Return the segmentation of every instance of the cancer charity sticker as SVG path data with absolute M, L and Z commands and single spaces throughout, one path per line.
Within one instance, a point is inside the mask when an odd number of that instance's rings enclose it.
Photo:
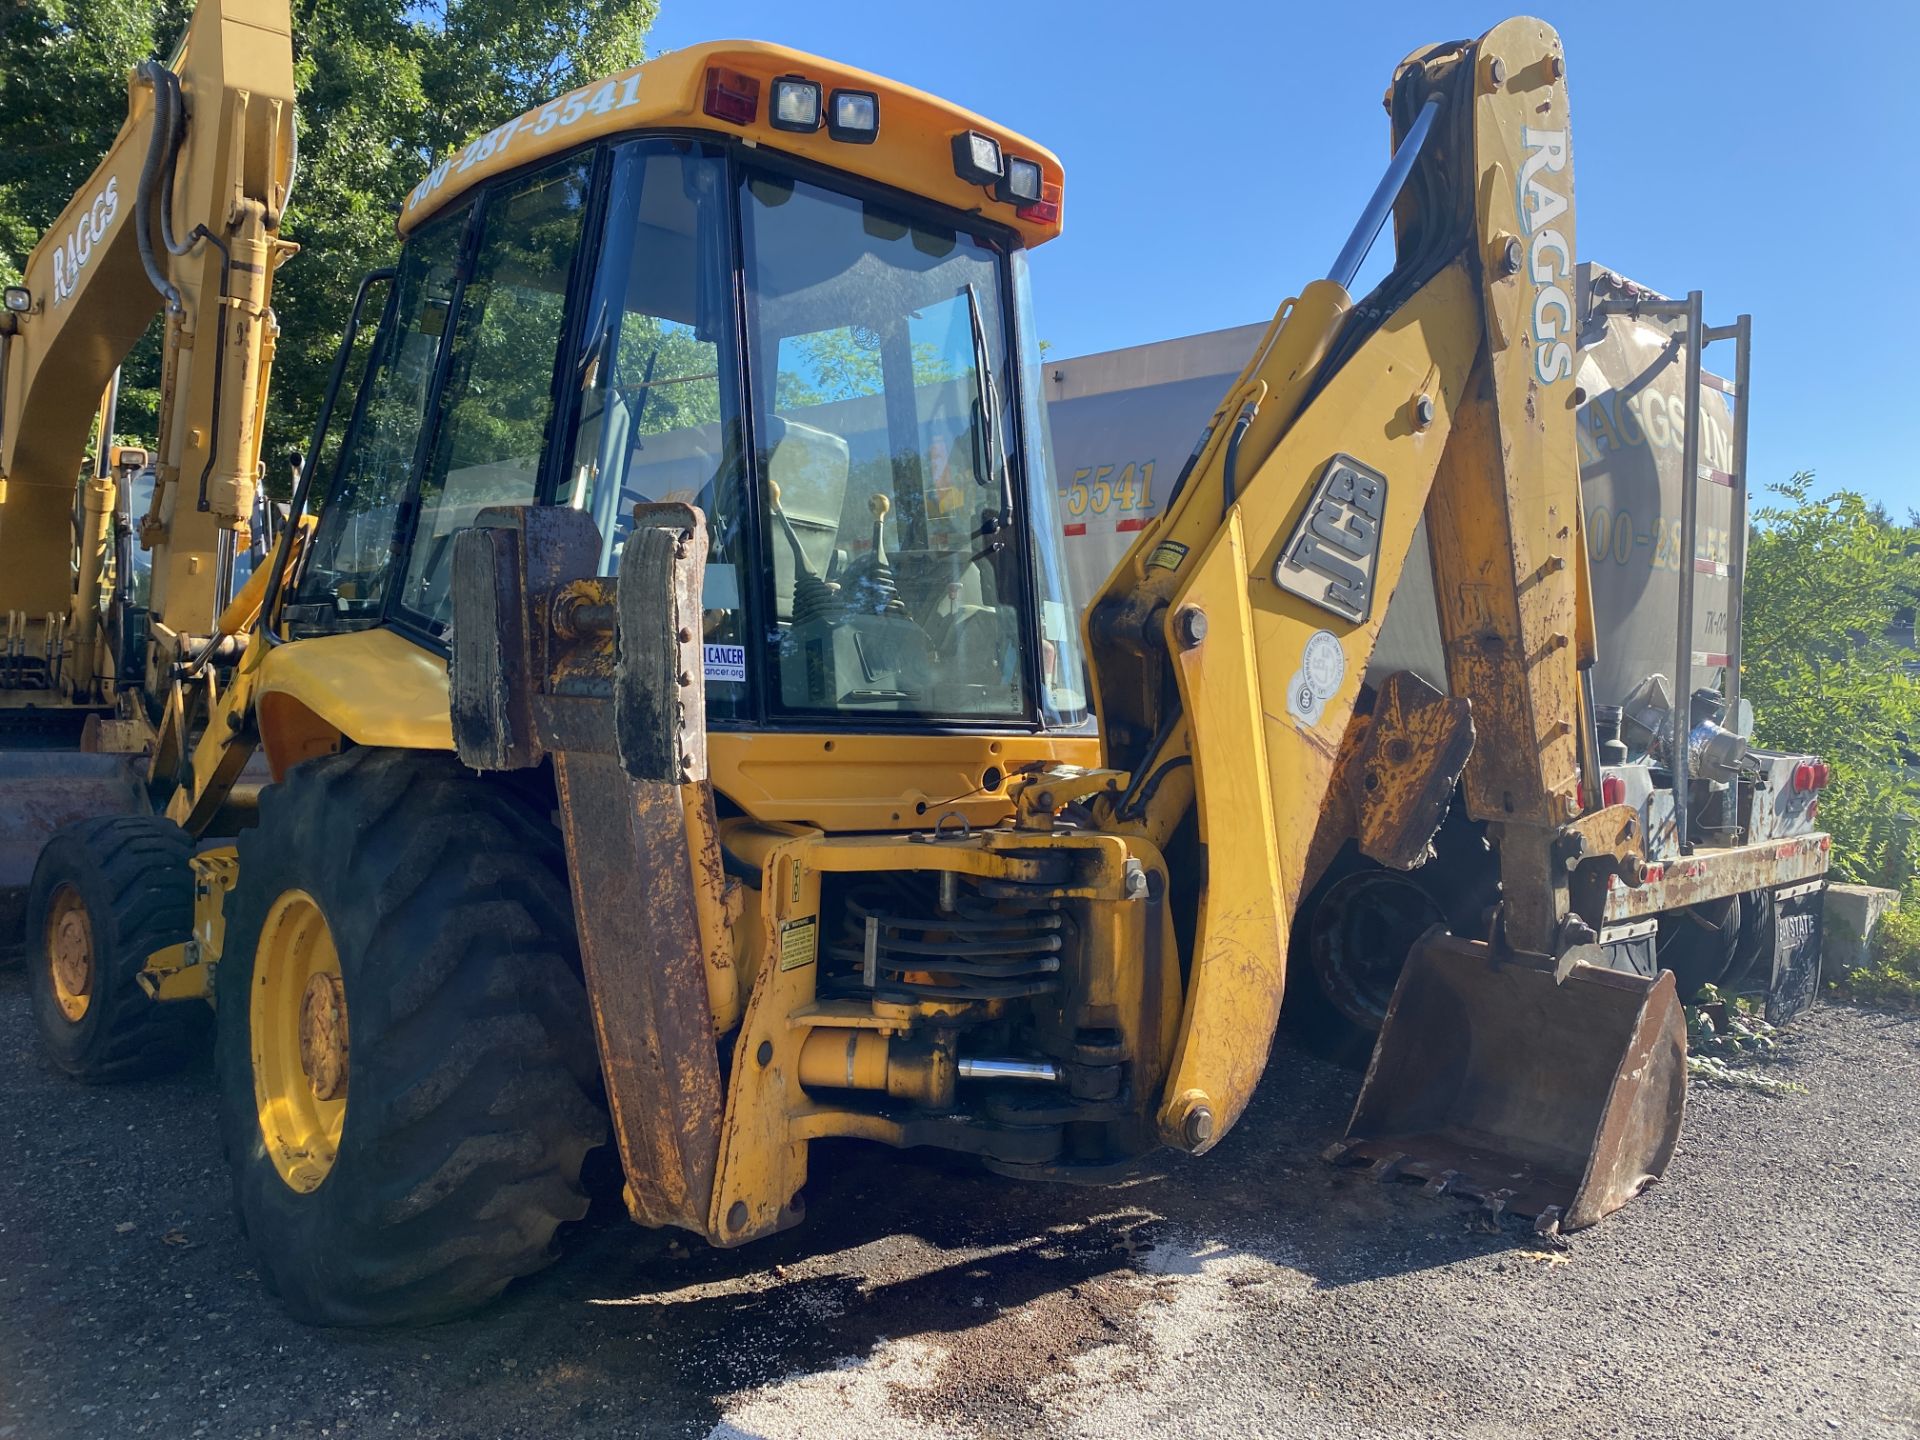
M 704 645 L 704 670 L 706 680 L 743 683 L 747 680 L 745 647 L 740 645 L 710 644 Z
M 1319 723 L 1326 704 L 1337 691 L 1346 673 L 1346 658 L 1338 639 L 1330 632 L 1320 629 L 1307 639 L 1299 669 L 1290 677 L 1287 687 L 1287 707 L 1289 715 L 1309 727 Z

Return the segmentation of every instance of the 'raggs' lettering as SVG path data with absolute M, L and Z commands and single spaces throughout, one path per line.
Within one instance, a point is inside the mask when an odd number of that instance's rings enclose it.
M 1569 210 L 1569 200 L 1545 182 L 1545 177 L 1564 172 L 1568 158 L 1567 131 L 1522 128 L 1522 141 L 1528 152 L 1520 170 L 1519 215 L 1528 235 L 1528 271 L 1536 289 L 1532 309 L 1532 334 L 1535 344 L 1536 373 L 1545 384 L 1573 375 L 1573 306 L 1567 286 L 1573 267 L 1572 245 L 1556 224 Z
M 117 177 L 109 179 L 105 187 L 81 216 L 74 229 L 55 248 L 51 258 L 53 285 L 53 303 L 58 306 L 77 289 L 80 272 L 88 263 L 96 246 L 102 242 L 118 211 Z

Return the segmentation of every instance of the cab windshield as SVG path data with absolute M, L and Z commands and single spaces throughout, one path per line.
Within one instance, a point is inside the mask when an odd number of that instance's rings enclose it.
M 1006 257 L 980 239 L 780 171 L 742 166 L 738 173 L 753 428 L 761 460 L 760 529 L 771 588 L 771 705 L 790 712 L 897 713 L 1014 720 L 1028 714 L 1030 589 L 1013 503 L 1013 366 L 1003 297 Z

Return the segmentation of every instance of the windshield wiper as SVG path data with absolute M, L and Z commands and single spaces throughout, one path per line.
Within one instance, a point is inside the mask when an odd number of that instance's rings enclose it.
M 975 476 L 978 484 L 999 483 L 1001 512 L 992 530 L 1010 527 L 1013 515 L 1013 501 L 1010 468 L 999 434 L 997 388 L 979 299 L 974 283 L 968 282 L 964 288 L 967 301 L 976 369 L 976 410 L 978 417 L 978 433 L 982 436 L 986 476 Z M 993 533 L 982 525 L 985 534 Z

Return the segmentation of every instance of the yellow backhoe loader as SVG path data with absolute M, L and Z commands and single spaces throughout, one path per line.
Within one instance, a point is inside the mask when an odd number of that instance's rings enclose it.
M 1397 866 L 1418 864 L 1458 785 L 1495 840 L 1504 894 L 1481 934 L 1431 934 L 1410 955 L 1340 1157 L 1573 1229 L 1616 1209 L 1664 1169 L 1681 1122 L 1685 1037 L 1671 977 L 1610 967 L 1607 922 L 1825 870 L 1824 838 L 1715 851 L 1670 880 L 1644 866 L 1639 811 L 1604 799 L 1580 670 L 1594 655 L 1575 450 L 1573 155 L 1559 39 L 1532 19 L 1414 54 L 1393 77 L 1393 164 L 1332 273 L 1287 302 L 1154 522 L 1083 614 L 1064 584 L 1026 255 L 1061 229 L 1063 171 L 1040 145 L 941 100 L 820 58 L 749 41 L 693 46 L 571 93 L 473 140 L 405 197 L 399 261 L 363 286 L 310 456 L 270 561 L 224 594 L 257 456 L 277 218 L 293 173 L 282 0 L 203 0 L 177 64 L 142 68 L 102 212 L 84 192 L 9 299 L 0 585 L 27 617 L 73 612 L 45 704 L 97 709 L 91 748 L 142 757 L 122 811 L 59 830 L 40 853 L 27 905 L 28 956 L 49 1051 L 76 1076 L 101 1079 L 163 1057 L 213 1000 L 222 1121 L 237 1205 L 269 1282 L 303 1319 L 365 1325 L 455 1314 L 547 1261 L 556 1227 L 583 1214 L 582 1160 L 612 1135 L 633 1219 L 733 1246 L 801 1222 L 811 1140 L 838 1136 L 967 1152 L 1009 1177 L 1105 1183 L 1164 1148 L 1204 1153 L 1241 1117 L 1273 1043 L 1293 906 L 1345 841 Z M 158 298 L 168 297 L 172 394 L 146 523 L 155 577 L 136 668 L 94 619 L 107 476 L 66 543 L 88 407 Z M 1420 515 L 1430 531 L 1453 693 L 1394 676 L 1354 714 L 1367 658 Z M 1398 259 L 1363 302 L 1346 289 L 1389 216 Z M 50 263 L 81 223 L 92 259 Z M 372 332 L 358 383 L 341 382 L 362 327 Z

